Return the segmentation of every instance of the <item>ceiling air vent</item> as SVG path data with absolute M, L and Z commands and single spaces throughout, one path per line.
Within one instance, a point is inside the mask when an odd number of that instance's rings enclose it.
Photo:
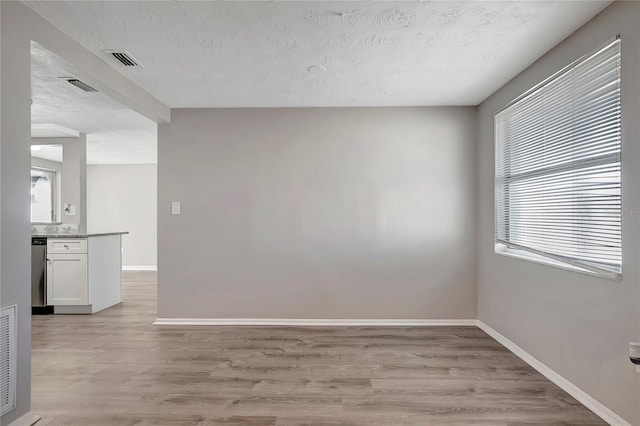
M 66 81 L 71 84 L 77 87 L 86 92 L 92 93 L 94 92 L 98 92 L 98 90 L 89 85 L 85 83 L 80 80 L 72 78 L 67 78 Z
M 142 65 L 130 54 L 126 50 L 111 49 L 105 49 L 106 53 L 111 55 L 123 65 L 129 67 L 138 66 Z

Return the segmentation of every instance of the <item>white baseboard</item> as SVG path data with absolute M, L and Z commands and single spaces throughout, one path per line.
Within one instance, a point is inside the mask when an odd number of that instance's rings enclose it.
M 566 379 L 549 367 L 538 360 L 516 344 L 483 322 L 478 320 L 477 326 L 528 364 L 548 379 L 581 403 L 587 408 L 611 425 L 622 426 L 632 426 L 614 412 Z
M 123 271 L 157 271 L 157 265 L 123 265 L 122 268 Z
M 153 325 L 177 325 L 190 326 L 194 325 L 227 326 L 380 326 L 382 327 L 405 326 L 477 326 L 477 320 L 473 319 L 435 319 L 431 320 L 425 319 L 276 319 L 254 318 L 157 318 Z
M 28 412 L 22 416 L 14 420 L 9 426 L 31 426 L 38 422 L 42 418 L 31 411 L 30 411 Z

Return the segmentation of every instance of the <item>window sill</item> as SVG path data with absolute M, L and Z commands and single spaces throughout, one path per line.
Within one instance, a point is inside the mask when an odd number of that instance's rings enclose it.
M 620 282 L 622 279 L 622 275 L 614 272 L 606 273 L 600 273 L 581 268 L 578 266 L 573 265 L 522 250 L 507 247 L 506 245 L 499 243 L 495 243 L 495 253 L 504 256 L 532 262 L 570 271 L 578 272 L 584 274 L 613 281 Z

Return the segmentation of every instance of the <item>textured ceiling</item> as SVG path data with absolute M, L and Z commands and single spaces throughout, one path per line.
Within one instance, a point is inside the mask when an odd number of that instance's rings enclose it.
M 31 109 L 33 136 L 42 137 L 52 137 L 69 136 L 61 132 L 60 127 L 87 133 L 87 164 L 142 164 L 157 163 L 157 139 L 156 124 L 132 110 L 125 107 L 101 93 L 87 93 L 73 86 L 59 77 L 74 76 L 73 66 L 33 41 L 31 45 L 32 87 L 32 105 Z M 45 152 L 33 154 L 43 157 Z
M 584 1 L 350 2 L 312 1 L 290 2 L 211 2 L 41 1 L 26 4 L 170 107 L 359 106 L 476 105 L 608 5 L 611 1 Z M 108 48 L 125 48 L 145 66 L 125 69 L 102 51 Z

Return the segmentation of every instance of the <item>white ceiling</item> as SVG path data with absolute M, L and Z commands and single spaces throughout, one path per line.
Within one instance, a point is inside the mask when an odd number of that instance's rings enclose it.
M 130 109 L 123 106 L 101 93 L 87 93 L 73 86 L 59 77 L 74 76 L 74 66 L 33 41 L 31 47 L 32 77 L 32 137 L 69 137 L 74 131 L 87 133 L 87 164 L 148 164 L 157 162 L 157 137 L 156 124 Z M 56 160 L 57 157 L 47 157 L 48 153 L 43 150 L 32 153 L 36 156 Z
M 253 2 L 249 1 L 211 2 L 43 1 L 26 4 L 170 107 L 374 106 L 451 105 L 476 105 L 608 5 L 610 1 L 550 1 L 385 2 L 313 1 Z M 145 67 L 125 69 L 103 52 L 107 48 L 124 48 L 139 60 Z
M 75 130 L 71 129 L 52 123 L 31 123 L 31 138 L 48 137 L 79 137 L 79 132 Z
M 37 158 L 48 160 L 60 163 L 62 163 L 63 159 L 63 149 L 62 145 L 34 145 L 32 147 L 31 156 Z

